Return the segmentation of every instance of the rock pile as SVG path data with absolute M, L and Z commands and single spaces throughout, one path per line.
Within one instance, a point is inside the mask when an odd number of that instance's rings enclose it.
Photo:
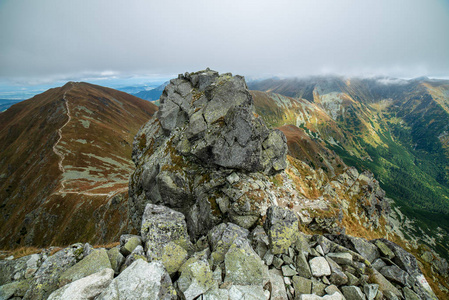
M 270 184 L 269 176 L 285 169 L 287 148 L 285 135 L 278 130 L 269 130 L 254 111 L 253 100 L 243 77 L 229 74 L 219 74 L 214 71 L 206 70 L 194 73 L 188 73 L 170 81 L 160 99 L 160 108 L 155 117 L 140 129 L 133 144 L 133 160 L 136 165 L 136 170 L 130 179 L 129 190 L 129 210 L 131 219 L 135 228 L 139 228 L 143 211 L 147 203 L 161 204 L 181 212 L 186 216 L 190 237 L 197 238 L 204 234 L 212 227 L 224 221 L 230 221 L 246 228 L 250 228 L 264 215 L 267 208 L 272 205 L 263 189 Z
M 298 220 L 295 214 L 288 209 L 272 206 L 268 210 L 264 226 L 257 226 L 251 231 L 232 223 L 220 223 L 193 244 L 187 234 L 187 225 L 182 214 L 169 208 L 148 203 L 143 215 L 140 235 L 122 235 L 119 246 L 109 249 L 94 249 L 89 245 L 75 244 L 52 255 L 47 252 L 31 255 L 15 260 L 0 261 L 1 280 L 0 299 L 201 299 L 205 300 L 234 299 L 383 299 L 437 299 L 420 271 L 415 258 L 397 245 L 384 239 L 370 241 L 345 235 L 305 235 L 297 230 Z

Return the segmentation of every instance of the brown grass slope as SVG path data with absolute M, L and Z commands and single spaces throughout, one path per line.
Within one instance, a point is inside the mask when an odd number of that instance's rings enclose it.
M 104 243 L 114 238 L 127 223 L 127 212 L 123 210 L 122 204 L 126 203 L 128 178 L 133 166 L 130 159 L 132 148 L 132 140 L 138 130 L 152 115 L 158 108 L 153 104 L 122 92 L 86 83 L 68 83 L 62 87 L 51 89 L 30 99 L 17 104 L 0 114 L 0 248 L 14 248 L 24 245 L 45 246 L 53 244 L 62 245 L 77 241 L 87 241 Z

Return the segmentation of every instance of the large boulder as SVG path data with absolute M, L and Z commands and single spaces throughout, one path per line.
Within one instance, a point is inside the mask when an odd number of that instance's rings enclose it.
M 191 237 L 196 238 L 206 234 L 209 229 L 223 221 L 230 221 L 246 228 L 250 228 L 264 215 L 269 203 L 269 196 L 264 188 L 269 184 L 268 175 L 274 174 L 286 168 L 286 156 L 287 148 L 285 135 L 277 130 L 269 130 L 260 118 L 255 115 L 253 101 L 243 77 L 226 74 L 219 75 L 216 71 L 206 70 L 194 73 L 188 73 L 170 81 L 160 99 L 160 109 L 153 119 L 141 128 L 134 141 L 132 158 L 136 165 L 136 170 L 130 179 L 129 200 L 130 219 L 136 229 L 140 226 L 142 214 L 147 203 L 163 204 L 185 214 Z M 262 184 L 247 184 L 253 182 Z
M 77 280 L 71 283 L 66 285 L 55 291 L 49 296 L 48 300 L 62 300 L 69 299 L 74 300 L 93 299 L 101 293 L 110 284 L 113 279 L 114 275 L 114 271 L 109 268 L 102 270 L 98 272 Z
M 110 285 L 98 296 L 97 300 L 145 299 L 176 299 L 176 293 L 173 287 L 170 277 L 163 266 L 161 262 L 155 262 L 149 263 L 139 259 L 134 262 L 112 281 Z
M 164 246 L 170 242 L 173 242 L 187 250 L 191 245 L 189 237 L 187 232 L 187 228 L 184 215 L 181 213 L 164 206 L 151 204 L 147 204 L 142 218 L 141 231 L 141 235 L 145 243 L 145 247 L 147 251 L 147 254 L 150 259 L 158 259 L 162 257 Z
M 110 269 L 112 268 L 106 249 L 100 249 L 98 250 L 93 250 L 89 255 L 84 258 L 79 262 L 61 274 L 59 281 L 59 287 L 63 286 L 69 283 L 98 272 L 104 269 Z

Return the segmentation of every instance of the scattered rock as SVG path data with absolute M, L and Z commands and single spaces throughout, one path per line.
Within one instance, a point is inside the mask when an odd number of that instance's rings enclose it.
M 75 244 L 60 251 L 49 257 L 43 262 L 38 271 L 34 274 L 32 282 L 24 297 L 26 299 L 46 299 L 54 291 L 58 288 L 58 281 L 61 274 L 83 258 L 83 253 L 84 249 L 82 244 Z
M 313 276 L 318 277 L 327 276 L 331 275 L 331 270 L 329 264 L 324 257 L 315 257 L 309 261 L 310 268 Z

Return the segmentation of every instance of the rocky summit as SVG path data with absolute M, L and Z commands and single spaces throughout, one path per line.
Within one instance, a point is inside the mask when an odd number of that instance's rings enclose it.
M 132 299 L 235 300 L 240 299 L 313 300 L 438 299 L 421 270 L 423 266 L 414 256 L 395 243 L 383 238 L 366 239 L 345 234 L 345 225 L 350 232 L 355 226 L 347 221 L 348 216 L 367 232 L 377 230 L 378 236 L 394 237 L 394 224 L 388 223 L 389 206 L 384 192 L 370 173 L 346 167 L 338 158 L 328 163 L 336 168 L 328 175 L 321 169 L 315 171 L 305 162 L 287 155 L 287 140 L 281 131 L 268 129 L 254 111 L 252 95 L 248 92 L 243 77 L 208 70 L 180 75 L 167 85 L 161 97 L 161 107 L 155 116 L 140 129 L 133 143 L 132 157 L 136 168 L 129 181 L 129 212 L 134 228 L 128 228 L 136 234 L 123 234 L 115 244 L 95 247 L 79 243 L 60 249 L 51 248 L 19 258 L 11 257 L 0 261 L 0 299 L 116 299 Z M 442 276 L 448 277 L 447 260 L 436 258 L 432 252 L 425 252 L 425 260 L 431 262 Z
M 136 229 L 140 226 L 142 214 L 147 203 L 162 204 L 181 212 L 186 216 L 191 237 L 196 238 L 206 233 L 208 229 L 223 221 L 230 221 L 245 228 L 250 228 L 263 216 L 270 205 L 269 199 L 260 190 L 269 183 L 268 176 L 278 173 L 286 168 L 286 158 L 287 148 L 285 135 L 278 130 L 270 130 L 254 112 L 253 100 L 243 77 L 207 70 L 194 73 L 188 73 L 170 81 L 160 99 L 160 108 L 155 117 L 140 129 L 133 144 L 133 159 L 137 168 L 131 177 L 129 187 L 129 206 L 131 218 Z

